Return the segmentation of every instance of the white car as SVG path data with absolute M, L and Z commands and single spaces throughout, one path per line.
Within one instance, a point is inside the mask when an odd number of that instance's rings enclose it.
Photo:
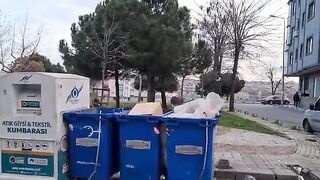
M 303 127 L 305 130 L 306 131 L 312 133 L 315 131 L 320 132 L 320 96 L 319 98 L 315 104 L 310 105 L 310 109 L 305 112 L 305 118 L 303 122 Z

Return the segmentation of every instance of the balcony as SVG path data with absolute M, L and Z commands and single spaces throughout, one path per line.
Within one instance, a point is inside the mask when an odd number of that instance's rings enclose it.
M 287 19 L 287 27 L 291 26 L 291 19 L 292 19 L 290 15 Z
M 299 36 L 299 31 L 294 31 L 293 33 L 293 37 L 296 38 L 300 37 Z
M 287 46 L 291 46 L 292 40 L 291 36 L 287 38 L 289 39 L 286 40 L 286 44 Z

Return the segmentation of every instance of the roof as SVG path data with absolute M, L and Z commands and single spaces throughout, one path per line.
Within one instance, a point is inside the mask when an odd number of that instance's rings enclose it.
M 41 72 L 39 73 L 47 76 L 49 76 L 57 78 L 67 78 L 82 79 L 89 79 L 86 77 L 74 74 L 58 73 L 49 73 Z
M 7 75 L 7 76 L 15 74 L 25 74 L 29 75 L 34 74 L 40 74 L 46 76 L 53 77 L 51 78 L 64 79 L 89 79 L 89 78 L 81 76 L 74 74 L 58 73 L 54 73 L 38 72 L 16 72 L 14 73 L 6 73 L 3 75 Z

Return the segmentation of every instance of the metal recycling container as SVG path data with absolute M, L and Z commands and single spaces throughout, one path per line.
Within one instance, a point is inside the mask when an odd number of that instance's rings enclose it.
M 71 177 L 80 179 L 103 180 L 108 178 L 118 171 L 119 159 L 117 154 L 118 150 L 116 115 L 122 111 L 118 109 L 96 109 L 98 110 L 73 112 L 63 114 L 68 125 L 69 160 L 70 164 Z
M 197 119 L 185 118 L 169 117 L 165 117 L 163 120 L 167 127 L 167 140 L 166 144 L 167 156 L 167 163 L 168 179 L 181 180 L 195 180 L 199 179 L 204 180 L 211 180 L 213 177 L 213 170 L 214 168 L 213 159 L 215 132 L 215 127 L 221 117 L 217 117 L 213 119 Z
M 159 180 L 160 176 L 160 165 L 161 153 L 160 132 L 159 128 L 162 117 L 155 116 L 141 115 L 120 115 L 117 117 L 119 126 L 120 156 L 120 174 L 121 180 L 130 180 L 134 179 L 141 180 Z

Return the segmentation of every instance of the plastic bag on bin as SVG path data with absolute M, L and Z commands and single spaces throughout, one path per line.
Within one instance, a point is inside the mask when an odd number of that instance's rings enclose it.
M 174 113 L 168 116 L 173 117 L 196 118 L 204 118 L 213 119 L 219 112 L 224 105 L 224 100 L 217 94 L 212 92 L 210 93 L 209 93 L 205 99 L 201 98 L 202 99 L 197 99 L 181 105 L 175 107 L 174 109 Z

